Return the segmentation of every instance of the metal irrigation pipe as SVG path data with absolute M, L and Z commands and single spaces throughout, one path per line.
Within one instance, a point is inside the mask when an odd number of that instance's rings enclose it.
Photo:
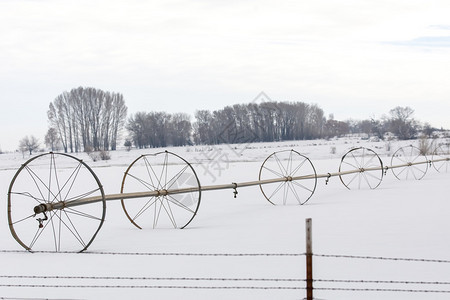
M 407 167 L 415 165 L 423 164 L 428 163 L 438 162 L 445 161 L 449 161 L 450 159 L 450 158 L 442 158 L 440 159 L 430 160 L 422 162 L 409 162 L 404 164 L 392 166 L 388 167 L 388 168 L 392 169 L 396 168 Z
M 419 162 L 409 162 L 404 164 L 386 167 L 381 167 L 363 168 L 352 170 L 332 173 L 320 174 L 315 174 L 291 177 L 290 176 L 272 179 L 227 184 L 204 186 L 166 190 L 166 189 L 142 192 L 111 194 L 103 196 L 96 196 L 64 202 L 50 203 L 45 203 L 34 207 L 34 211 L 36 214 L 57 209 L 62 209 L 67 207 L 71 207 L 98 202 L 105 200 L 105 201 L 129 199 L 138 198 L 151 197 L 166 196 L 170 194 L 178 194 L 189 193 L 199 191 L 208 191 L 230 189 L 235 189 L 242 187 L 247 187 L 282 182 L 286 182 L 318 178 L 327 178 L 358 173 L 362 173 L 368 171 L 375 171 L 414 166 L 412 165 L 426 164 L 434 162 L 449 161 L 450 158 L 441 158 L 443 159 L 430 160 Z

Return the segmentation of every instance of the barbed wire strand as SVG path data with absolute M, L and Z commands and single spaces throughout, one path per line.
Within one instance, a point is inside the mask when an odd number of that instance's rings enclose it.
M 48 251 L 36 251 L 14 250 L 0 250 L 0 253 L 28 253 L 51 254 L 59 254 L 94 255 L 119 255 L 142 256 L 197 256 L 228 257 L 226 256 L 235 257 L 262 256 L 270 256 L 289 257 L 304 256 L 306 253 L 166 253 L 160 252 L 156 253 L 148 252 L 87 252 L 78 252 L 62 251 L 58 252 Z
M 445 293 L 450 293 L 450 290 L 428 290 L 400 289 L 394 289 L 372 288 L 342 288 L 336 287 L 330 288 L 324 287 L 326 288 L 314 288 L 314 290 L 319 290 L 338 291 L 342 291 L 363 292 L 394 292 L 415 293 L 442 293 L 447 294 Z
M 32 288 L 103 288 L 114 289 L 112 288 L 136 289 L 140 288 L 141 289 L 235 289 L 242 290 L 246 289 L 253 290 L 295 290 L 306 289 L 306 287 L 290 286 L 285 287 L 273 286 L 268 287 L 258 286 L 187 286 L 165 285 L 68 285 L 46 284 L 0 284 L 0 287 Z
M 94 280 L 138 280 L 161 281 L 250 281 L 273 282 L 305 282 L 307 279 L 287 278 L 230 278 L 208 277 L 138 277 L 116 276 L 69 276 L 47 275 L 0 275 L 0 278 L 11 279 L 71 279 Z M 358 280 L 336 279 L 313 279 L 313 282 L 342 283 L 374 284 L 404 284 L 427 285 L 450 285 L 450 282 L 432 281 L 416 281 L 390 280 Z
M 134 277 L 116 276 L 118 277 L 110 276 L 66 276 L 44 275 L 0 275 L 0 278 L 13 279 L 72 279 L 95 280 L 143 280 L 166 281 L 254 281 L 277 282 L 305 282 L 307 279 L 283 278 L 224 278 L 192 277 Z
M 307 253 L 177 253 L 171 252 L 167 253 L 161 252 L 107 252 L 103 251 L 97 252 L 78 252 L 62 251 L 58 252 L 50 251 L 32 251 L 32 252 L 24 250 L 0 250 L 0 253 L 29 253 L 52 254 L 96 255 L 125 255 L 136 256 L 181 256 L 228 257 L 275 256 L 282 257 L 294 257 L 305 256 Z M 327 258 L 363 259 L 380 260 L 402 261 L 419 262 L 442 263 L 450 263 L 450 260 L 436 259 L 410 258 L 391 257 L 371 256 L 349 255 L 323 254 L 312 254 L 313 256 Z
M 20 297 L 22 298 L 12 297 L 0 297 L 0 300 L 53 300 L 53 298 L 35 298 L 37 297 L 30 298 L 26 298 Z M 54 298 L 54 300 L 80 300 L 82 299 L 77 299 L 73 298 L 69 299 L 63 298 Z
M 428 281 L 409 281 L 391 280 L 392 281 L 385 280 L 347 280 L 321 279 L 313 279 L 313 282 L 317 282 L 338 283 L 349 283 L 370 284 L 405 284 L 426 285 L 450 285 L 450 282 Z
M 142 256 L 182 256 L 227 257 L 236 257 L 267 256 L 290 257 L 306 256 L 306 253 L 177 253 L 171 252 L 167 253 L 161 252 L 107 252 L 103 251 L 97 252 L 78 252 L 62 251 L 58 252 L 48 251 L 37 251 L 15 250 L 0 250 L 0 253 L 30 253 L 53 254 L 67 254 L 90 255 L 119 255 Z M 316 257 L 333 258 L 360 259 L 382 260 L 401 261 L 419 262 L 442 263 L 450 263 L 450 260 L 436 259 L 410 258 L 391 257 L 371 256 L 349 255 L 325 254 L 311 254 Z
M 450 260 L 432 259 L 407 258 L 400 258 L 372 256 L 367 256 L 347 255 L 343 255 L 321 254 L 314 254 L 312 255 L 317 257 L 332 258 L 337 258 L 358 259 L 362 259 L 381 260 L 402 261 L 417 262 L 421 262 L 440 263 L 450 263 Z
M 305 290 L 306 287 L 291 286 L 287 287 L 271 286 L 272 287 L 250 286 L 186 286 L 164 285 L 72 285 L 28 284 L 0 284 L 0 287 L 37 288 L 93 288 L 97 289 L 101 288 L 114 289 L 196 289 L 217 290 L 221 289 L 248 290 Z M 341 291 L 362 292 L 392 292 L 415 293 L 450 293 L 450 291 L 446 290 L 405 289 L 377 288 L 351 288 L 329 287 L 319 287 L 313 289 L 316 290 Z

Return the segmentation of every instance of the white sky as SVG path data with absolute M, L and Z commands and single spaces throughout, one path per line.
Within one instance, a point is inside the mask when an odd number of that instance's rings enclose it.
M 219 109 L 226 105 L 251 102 L 262 90 L 275 101 L 299 101 L 318 104 L 328 114 L 333 113 L 338 120 L 380 117 L 396 106 L 409 106 L 416 110 L 415 118 L 438 127 L 450 128 L 450 1 L 423 0 L 351 1 L 318 0 L 314 1 L 153 1 L 131 0 L 122 1 L 0 0 L 0 101 L 3 114 L 0 120 L 0 147 L 3 151 L 16 149 L 20 139 L 27 135 L 35 135 L 42 143 L 48 127 L 47 120 L 48 105 L 62 92 L 81 86 L 123 93 L 130 114 L 139 111 L 187 112 L 192 115 L 196 109 Z

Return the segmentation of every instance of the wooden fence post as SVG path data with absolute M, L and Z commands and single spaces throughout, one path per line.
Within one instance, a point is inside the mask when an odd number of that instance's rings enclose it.
M 312 220 L 313 219 L 310 218 L 306 219 L 306 299 L 309 300 L 313 300 L 313 279 L 312 258 Z

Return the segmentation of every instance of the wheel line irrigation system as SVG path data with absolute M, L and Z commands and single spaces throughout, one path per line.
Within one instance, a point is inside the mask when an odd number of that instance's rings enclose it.
M 330 178 L 339 176 L 340 180 L 348 189 L 377 188 L 390 168 L 397 179 L 422 179 L 431 165 L 439 172 L 447 172 L 450 164 L 450 155 L 449 144 L 442 144 L 436 148 L 430 161 L 416 146 L 408 146 L 400 148 L 392 155 L 390 166 L 385 166 L 377 153 L 370 149 L 363 147 L 351 149 L 342 157 L 338 172 L 322 174 L 317 174 L 314 166 L 310 159 L 294 150 L 284 150 L 275 152 L 266 158 L 260 168 L 258 180 L 216 185 L 202 186 L 192 165 L 177 154 L 166 151 L 141 156 L 131 163 L 125 172 L 119 194 L 105 194 L 99 179 L 94 172 L 85 162 L 67 154 L 50 152 L 33 157 L 24 163 L 15 174 L 10 184 L 8 192 L 8 221 L 11 234 L 21 246 L 30 251 L 48 250 L 58 252 L 62 251 L 81 252 L 86 250 L 93 241 L 104 222 L 107 201 L 120 200 L 124 211 L 131 223 L 139 228 L 152 227 L 186 228 L 198 212 L 202 193 L 207 191 L 231 189 L 236 197 L 239 188 L 254 186 L 259 186 L 264 197 L 273 205 L 303 205 L 313 196 L 319 178 L 325 178 L 327 183 Z M 127 201 L 137 198 L 142 200 Z

